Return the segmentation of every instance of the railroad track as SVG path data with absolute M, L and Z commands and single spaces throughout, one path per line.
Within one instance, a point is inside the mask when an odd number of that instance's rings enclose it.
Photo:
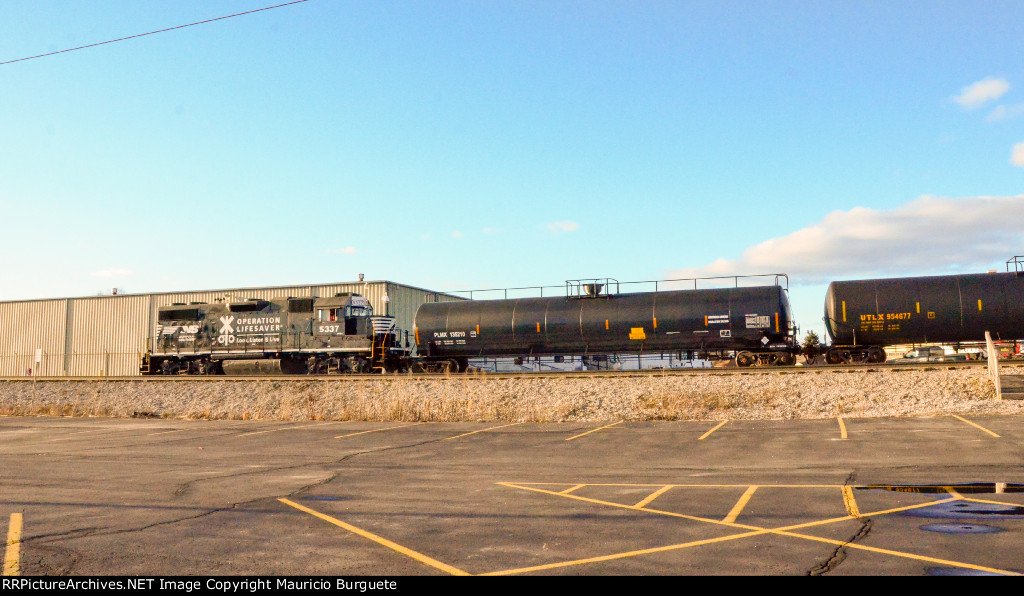
M 484 379 L 560 378 L 646 377 L 692 375 L 781 374 L 807 374 L 823 372 L 874 372 L 898 370 L 942 370 L 975 368 L 987 366 L 987 361 L 972 362 L 880 364 L 793 366 L 752 367 L 746 368 L 729 367 L 655 370 L 597 371 L 504 372 L 500 373 L 478 372 L 453 374 L 433 373 L 414 373 L 322 375 L 310 375 L 190 376 L 186 375 L 164 376 L 115 376 L 98 377 L 94 376 L 72 377 L 65 376 L 13 377 L 0 377 L 0 381 L 67 381 L 84 382 L 107 381 L 168 382 L 197 381 L 205 382 L 224 381 L 232 382 L 245 381 L 283 381 L 287 382 L 310 381 L 403 379 L 411 380 L 449 378 Z M 1024 367 L 1024 361 L 1009 361 L 1001 365 L 1019 369 Z

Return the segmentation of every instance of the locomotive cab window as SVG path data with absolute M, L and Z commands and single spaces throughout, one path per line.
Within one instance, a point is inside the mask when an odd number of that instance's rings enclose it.
M 338 312 L 340 309 L 333 309 L 320 309 L 317 311 L 318 315 L 318 320 L 322 322 L 333 322 L 338 320 Z

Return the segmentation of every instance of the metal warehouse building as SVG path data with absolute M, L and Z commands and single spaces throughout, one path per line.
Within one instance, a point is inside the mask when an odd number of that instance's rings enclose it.
M 32 376 L 124 376 L 139 375 L 140 360 L 154 337 L 158 308 L 176 303 L 207 302 L 236 302 L 254 298 L 262 299 L 315 296 L 330 297 L 347 292 L 358 293 L 369 300 L 376 314 L 395 316 L 398 328 L 411 332 L 416 311 L 422 303 L 463 299 L 459 297 L 388 281 L 360 281 L 343 283 L 161 293 L 137 294 L 0 302 L 0 376 L 26 376 L 31 371 Z

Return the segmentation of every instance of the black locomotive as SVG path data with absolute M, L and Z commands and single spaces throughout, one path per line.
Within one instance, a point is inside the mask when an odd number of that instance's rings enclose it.
M 660 352 L 710 354 L 736 353 L 736 363 L 742 367 L 756 364 L 785 365 L 794 364 L 799 351 L 787 293 L 780 285 L 618 294 L 607 291 L 618 282 L 600 283 L 596 280 L 567 281 L 567 296 L 559 297 L 466 301 L 423 304 L 416 313 L 414 332 L 422 369 L 438 364 L 449 370 L 464 370 L 470 358 L 485 356 L 514 356 L 636 354 Z
M 856 362 L 882 362 L 887 358 L 883 346 L 923 343 L 954 343 L 983 341 L 985 332 L 990 332 L 993 339 L 1016 340 L 1024 336 L 1024 270 L 1012 272 L 881 279 L 832 282 L 827 290 L 825 304 L 825 324 L 834 345 L 826 352 L 826 362 L 833 364 Z
M 176 304 L 159 308 L 156 335 L 151 351 L 143 358 L 142 369 L 143 374 L 326 374 L 352 372 L 397 371 L 408 365 L 409 346 L 402 343 L 401 330 L 396 329 L 394 317 L 374 315 L 370 302 L 358 294 L 344 293 L 328 298 L 309 297 L 268 300 L 252 299 L 242 302 Z

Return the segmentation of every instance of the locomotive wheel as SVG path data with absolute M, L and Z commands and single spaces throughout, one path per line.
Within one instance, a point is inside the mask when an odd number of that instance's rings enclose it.
M 756 356 L 750 352 L 742 351 L 737 353 L 735 361 L 738 367 L 748 367 L 753 365 L 757 360 Z

